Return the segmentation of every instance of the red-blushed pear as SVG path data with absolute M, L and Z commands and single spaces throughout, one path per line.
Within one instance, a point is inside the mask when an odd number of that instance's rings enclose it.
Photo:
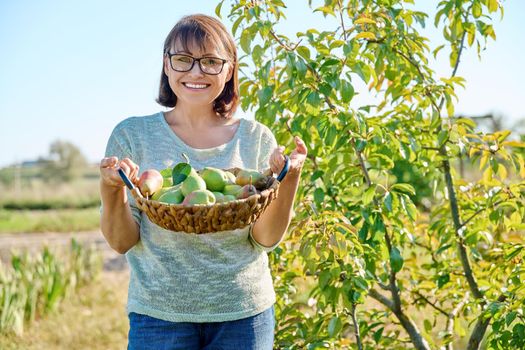
M 216 200 L 212 192 L 208 190 L 204 189 L 205 190 L 197 190 L 190 193 L 185 197 L 182 203 L 184 205 L 193 205 L 200 204 L 209 205 L 214 204 Z
M 143 172 L 139 178 L 138 183 L 138 187 L 143 196 L 149 197 L 162 188 L 164 179 L 159 171 L 155 169 L 148 169 Z
M 257 194 L 257 190 L 255 187 L 255 186 L 249 184 L 242 187 L 237 196 L 237 199 L 242 199 L 250 197 L 252 195 Z
M 248 185 L 248 184 L 253 185 L 258 189 L 263 189 L 267 187 L 268 179 L 265 175 L 255 170 L 247 169 L 243 169 L 238 172 L 236 178 L 236 184 L 241 186 Z

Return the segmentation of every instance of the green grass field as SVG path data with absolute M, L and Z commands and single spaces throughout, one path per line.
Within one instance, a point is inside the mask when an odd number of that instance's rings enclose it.
M 98 174 L 92 169 L 87 170 L 84 176 L 71 182 L 61 183 L 51 183 L 43 181 L 34 170 L 36 169 L 23 169 L 19 181 L 10 181 L 0 182 L 0 233 L 43 232 L 72 232 L 96 230 L 99 226 L 99 209 L 100 203 Z

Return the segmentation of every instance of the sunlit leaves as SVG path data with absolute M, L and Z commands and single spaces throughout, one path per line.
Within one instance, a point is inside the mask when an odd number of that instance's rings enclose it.
M 232 3 L 231 18 L 245 62 L 240 88 L 243 109 L 254 111 L 256 118 L 272 128 L 280 144 L 291 145 L 292 135 L 301 135 L 308 145 L 309 153 L 296 202 L 296 213 L 285 248 L 279 248 L 270 256 L 276 276 L 280 322 L 276 340 L 282 348 L 349 347 L 356 342 L 351 335 L 352 320 L 347 310 L 363 302 L 370 288 L 378 288 L 379 281 L 386 297 L 392 296 L 388 287 L 393 272 L 396 276 L 403 306 L 414 305 L 425 313 L 422 333 L 433 341 L 432 347 L 443 347 L 469 331 L 464 325 L 479 318 L 482 307 L 467 291 L 464 267 L 458 256 L 458 247 L 466 247 L 474 275 L 488 301 L 493 303 L 504 290 L 522 300 L 525 292 L 518 282 L 525 277 L 517 263 L 524 256 L 521 250 L 503 244 L 508 241 L 521 242 L 525 209 L 523 183 L 525 177 L 524 142 L 505 131 L 487 134 L 477 131 L 476 123 L 467 116 L 456 119 L 457 89 L 468 87 L 460 76 L 438 77 L 429 64 L 431 55 L 447 60 L 453 68 L 462 60 L 460 54 L 471 46 L 481 51 L 481 44 L 495 35 L 489 15 L 500 9 L 500 2 L 490 0 L 443 0 L 438 2 L 435 23 L 444 35 L 436 48 L 419 31 L 424 25 L 428 15 L 407 8 L 404 1 L 311 1 L 311 11 L 334 26 L 317 29 L 305 23 L 294 36 L 287 37 L 277 31 L 284 14 L 284 2 L 270 0 L 265 2 L 241 0 Z M 390 312 L 367 305 L 358 308 L 358 320 L 364 342 L 371 348 L 403 348 Z M 520 320 L 512 304 L 490 312 L 502 333 L 509 336 L 490 335 L 504 345 L 522 330 L 514 325 Z M 448 313 L 463 299 L 467 299 L 453 322 L 453 330 L 445 329 L 437 311 L 417 295 L 418 290 Z M 456 204 L 445 184 L 445 162 L 449 164 Z M 375 97 L 375 102 L 363 105 L 360 97 Z M 452 215 L 455 206 L 458 210 L 459 228 Z M 447 56 L 436 55 L 443 50 Z

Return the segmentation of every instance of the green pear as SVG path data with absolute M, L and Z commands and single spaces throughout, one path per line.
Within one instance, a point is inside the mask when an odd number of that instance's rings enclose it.
M 173 186 L 172 173 L 172 168 L 167 168 L 160 171 L 160 172 L 163 178 L 163 188 L 165 187 L 169 187 Z
M 234 184 L 228 184 L 226 185 L 225 186 L 223 191 L 222 191 L 224 195 L 232 195 L 236 197 L 237 195 L 240 191 L 242 187 L 243 186 L 241 186 Z
M 154 195 L 150 197 L 155 201 L 159 200 L 160 196 L 162 196 L 164 193 L 172 191 L 178 189 L 176 188 L 180 188 L 180 185 L 174 185 L 176 186 L 163 187 L 159 190 L 153 194 Z
M 224 171 L 224 173 L 225 173 L 228 180 L 228 183 L 231 184 L 235 184 L 236 180 L 236 178 L 234 174 L 229 171 Z
M 252 195 L 257 194 L 257 189 L 252 185 L 248 184 L 244 186 L 243 186 L 237 195 L 237 199 L 242 199 L 250 197 Z
M 183 201 L 184 197 L 181 190 L 180 185 L 179 187 L 175 186 L 173 186 L 171 190 L 164 193 L 158 198 L 158 201 L 161 202 L 171 204 L 179 204 Z
M 223 200 L 224 198 L 224 194 L 220 192 L 212 191 L 214 192 L 212 192 L 215 198 L 217 203 L 225 201 Z
M 164 194 L 168 192 L 173 191 L 177 189 L 180 189 L 181 185 L 181 184 L 173 186 L 165 187 L 164 187 L 159 190 L 156 192 L 154 194 L 151 198 L 153 200 L 159 200 L 160 197 Z
M 228 202 L 233 201 L 237 199 L 234 195 L 231 195 L 227 194 L 226 196 L 225 194 L 222 200 L 224 202 Z
M 167 177 L 163 177 L 163 188 L 167 188 L 173 186 L 173 181 L 171 176 Z
M 205 190 L 206 188 L 206 184 L 204 180 L 196 173 L 190 173 L 187 177 L 182 183 L 181 189 L 184 196 L 188 195 L 192 192 L 198 190 Z
M 227 175 L 220 169 L 215 168 L 211 167 L 207 167 L 202 170 L 200 175 L 205 182 L 207 190 L 219 192 L 223 190 L 228 181 Z
M 205 190 L 196 190 L 188 194 L 184 199 L 182 203 L 184 205 L 193 205 L 200 204 L 209 205 L 214 204 L 216 200 L 212 192 L 208 190 L 204 189 Z

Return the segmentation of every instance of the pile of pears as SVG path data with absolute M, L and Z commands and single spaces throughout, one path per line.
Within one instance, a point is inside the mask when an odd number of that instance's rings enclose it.
M 195 205 L 200 204 L 209 205 L 247 198 L 267 188 L 270 182 L 270 176 L 251 169 L 240 169 L 235 176 L 232 172 L 210 167 L 206 167 L 198 172 L 188 163 L 179 163 L 173 167 L 159 171 L 155 169 L 149 169 L 143 172 L 139 178 L 138 183 L 139 190 L 147 198 L 169 204 Z

